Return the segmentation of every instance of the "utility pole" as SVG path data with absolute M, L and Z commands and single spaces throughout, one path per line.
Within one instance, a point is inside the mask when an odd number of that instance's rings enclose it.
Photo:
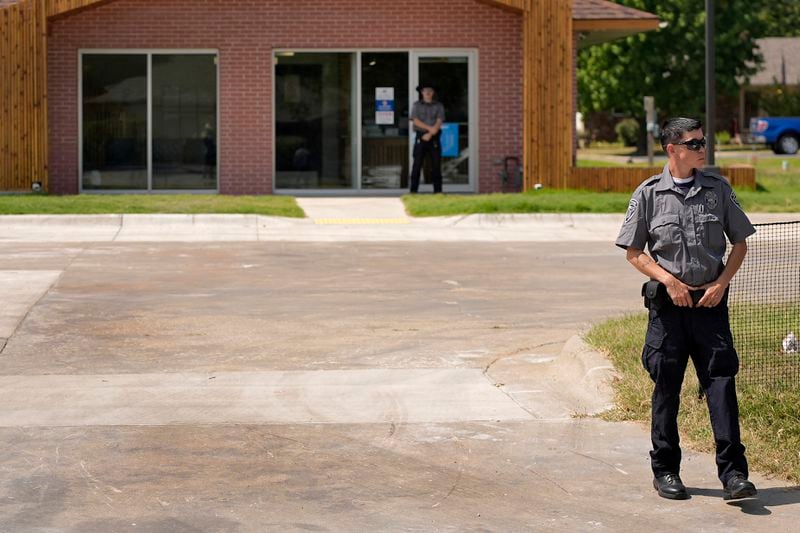
M 716 101 L 715 70 L 715 17 L 714 0 L 705 0 L 705 11 L 706 15 L 705 28 L 706 50 L 706 120 L 705 131 L 707 140 L 706 157 L 706 168 L 713 170 L 717 170 L 715 161 Z
M 644 107 L 646 115 L 647 145 L 648 166 L 654 166 L 654 137 L 657 128 L 656 121 L 656 114 L 654 96 L 644 96 Z

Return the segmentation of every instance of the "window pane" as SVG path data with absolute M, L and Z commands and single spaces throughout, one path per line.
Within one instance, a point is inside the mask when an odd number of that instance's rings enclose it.
M 349 188 L 353 186 L 353 124 L 354 110 L 353 53 L 293 53 L 277 53 L 275 101 L 276 105 L 276 188 L 310 189 L 325 188 Z
M 362 53 L 362 188 L 408 188 L 409 166 L 409 98 L 408 85 L 409 53 Z
M 145 55 L 97 55 L 83 55 L 82 89 L 83 115 L 83 157 L 82 184 L 84 190 L 119 189 L 147 189 L 147 129 L 146 125 L 147 105 L 147 59 Z
M 217 184 L 217 86 L 216 63 L 214 55 L 152 55 L 152 83 L 153 189 L 215 189 Z

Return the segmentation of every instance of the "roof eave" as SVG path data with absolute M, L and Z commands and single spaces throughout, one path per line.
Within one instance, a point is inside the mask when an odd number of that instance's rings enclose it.
M 660 19 L 656 18 L 648 18 L 646 19 L 582 19 L 573 21 L 573 30 L 577 33 L 581 33 L 583 37 L 579 42 L 579 48 L 583 48 L 594 45 L 615 40 L 644 32 L 659 30 Z

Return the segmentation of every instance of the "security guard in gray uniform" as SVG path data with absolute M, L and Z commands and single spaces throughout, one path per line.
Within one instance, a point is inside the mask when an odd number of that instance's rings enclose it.
M 442 103 L 434 100 L 435 90 L 430 84 L 424 84 L 417 88 L 421 98 L 413 104 L 410 118 L 413 124 L 415 133 L 415 143 L 413 151 L 413 164 L 410 179 L 410 193 L 418 193 L 421 171 L 426 157 L 431 157 L 431 179 L 434 189 L 434 193 L 442 193 L 443 180 L 441 169 L 442 150 L 440 141 L 442 128 L 445 118 L 445 109 Z
M 747 252 L 746 239 L 756 231 L 740 206 L 729 183 L 719 175 L 703 170 L 706 142 L 699 120 L 674 117 L 662 126 L 661 143 L 669 158 L 663 173 L 650 178 L 640 185 L 634 193 L 616 244 L 627 251 L 627 259 L 637 270 L 652 280 L 642 287 L 650 317 L 641 361 L 653 380 L 651 440 L 654 449 L 650 452 L 655 488 L 660 496 L 671 499 L 688 499 L 689 495 L 679 476 L 681 456 L 677 423 L 681 388 L 689 356 L 693 361 L 701 387 L 707 398 L 716 446 L 716 460 L 725 500 L 755 496 L 756 487 L 748 479 L 748 467 L 740 437 L 739 418 L 735 379 L 739 364 L 730 329 L 727 301 L 729 283 L 741 265 Z M 733 245 L 727 264 L 723 264 L 727 237 Z M 649 248 L 649 255 L 644 252 L 646 244 Z

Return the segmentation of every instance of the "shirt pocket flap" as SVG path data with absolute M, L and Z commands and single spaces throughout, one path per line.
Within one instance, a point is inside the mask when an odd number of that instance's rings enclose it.
M 665 214 L 653 218 L 650 225 L 651 229 L 653 229 L 664 226 L 673 225 L 680 225 L 680 216 L 676 214 Z

